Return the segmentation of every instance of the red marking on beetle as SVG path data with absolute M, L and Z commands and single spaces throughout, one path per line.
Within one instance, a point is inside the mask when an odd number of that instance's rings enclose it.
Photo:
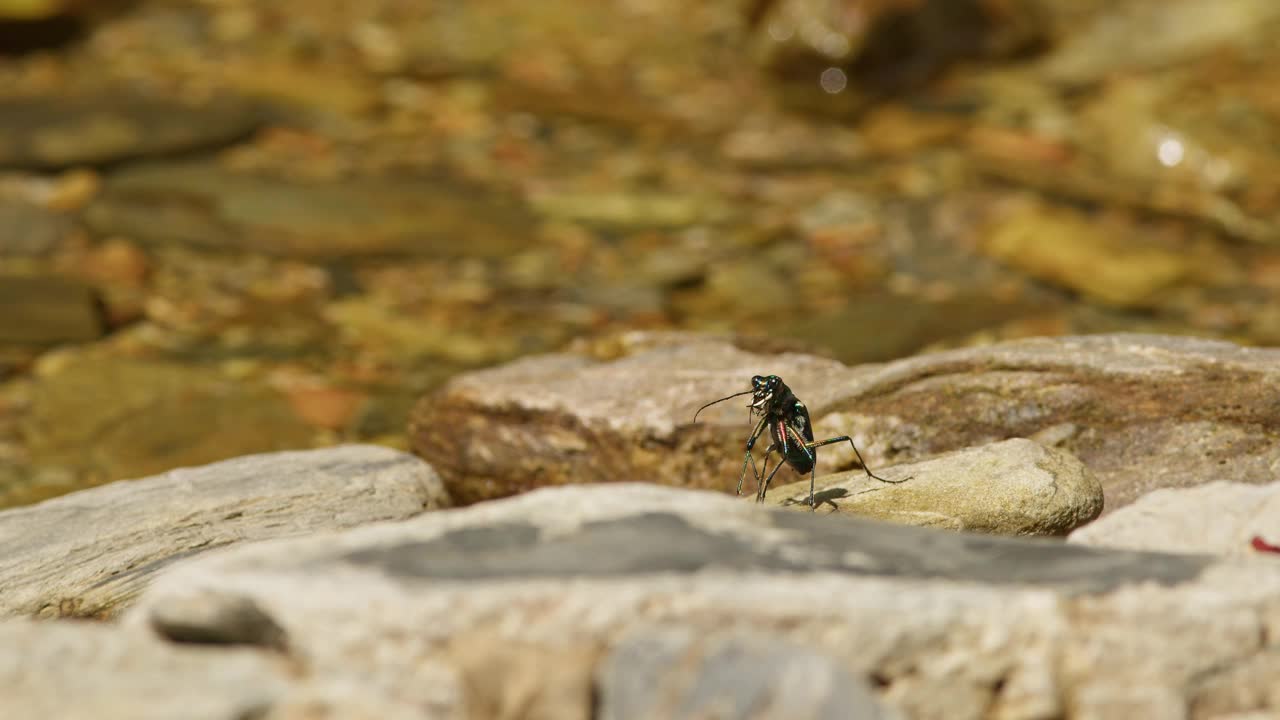
M 1253 536 L 1250 544 L 1253 549 L 1260 552 L 1273 553 L 1280 554 L 1280 546 L 1269 543 L 1260 536 Z
M 786 430 L 787 430 L 784 420 L 778 420 L 777 427 L 782 446 L 782 451 L 785 456 L 788 449 L 788 438 Z

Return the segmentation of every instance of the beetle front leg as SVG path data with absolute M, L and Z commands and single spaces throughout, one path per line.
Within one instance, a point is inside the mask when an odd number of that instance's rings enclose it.
M 740 495 L 748 464 L 752 467 L 753 472 L 758 482 L 760 478 L 760 473 L 756 469 L 751 452 L 755 442 L 763 432 L 766 426 L 766 422 L 767 418 L 762 418 L 753 431 L 747 440 L 744 457 L 744 461 L 735 493 L 736 495 Z
M 763 502 L 769 486 L 774 476 L 786 463 L 781 457 L 778 464 L 774 469 L 762 482 L 757 497 L 757 502 Z

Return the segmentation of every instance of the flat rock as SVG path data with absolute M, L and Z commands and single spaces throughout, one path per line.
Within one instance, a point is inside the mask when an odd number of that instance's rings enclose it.
M 105 331 L 105 322 L 94 294 L 90 288 L 81 283 L 53 276 L 0 276 L 0 343 L 8 343 L 43 346 L 60 343 L 87 342 L 101 337 Z
M 1142 244 L 1134 239 L 1141 234 L 1135 228 L 1098 223 L 1080 210 L 1043 203 L 1025 203 L 985 229 L 981 247 L 985 253 L 1028 275 L 1079 293 L 1096 302 L 1123 307 L 1152 307 L 1159 293 L 1193 277 L 1200 259 L 1185 250 L 1161 247 L 1154 243 Z
M 869 517 L 905 524 L 1011 535 L 1063 535 L 1097 517 L 1103 509 L 1103 489 L 1094 476 L 1078 459 L 1068 453 L 1024 439 L 1014 439 L 949 453 L 927 460 L 876 471 L 892 484 L 869 477 L 861 468 L 828 476 L 818 485 L 814 496 L 820 511 Z M 809 510 L 809 479 L 771 489 L 765 500 L 770 504 Z
M 1179 337 L 1125 334 L 1026 340 L 922 355 L 884 364 L 852 367 L 806 355 L 753 353 L 712 338 L 670 337 L 608 361 L 568 354 L 528 358 L 501 367 L 460 376 L 418 404 L 410 420 L 413 449 L 435 465 L 458 501 L 465 503 L 547 485 L 629 479 L 733 491 L 742 463 L 742 450 L 751 427 L 739 399 L 716 405 L 691 422 L 699 405 L 746 389 L 752 374 L 779 374 L 809 407 L 817 437 L 851 436 L 874 470 L 959 449 L 1025 436 L 1077 456 L 1102 483 L 1109 512 L 1156 488 L 1192 486 L 1216 480 L 1270 483 L 1279 460 L 1280 350 L 1245 348 L 1230 343 Z M 834 444 L 820 451 L 818 474 L 857 467 L 851 449 Z
M 31 380 L 29 409 L 19 417 L 19 425 L 29 456 L 40 465 L 72 470 L 84 485 L 153 475 L 178 467 L 201 465 L 237 456 L 311 446 L 315 432 L 278 391 L 262 384 L 229 377 L 216 367 L 124 357 L 98 352 L 75 352 L 57 360 Z M 0 487 L 0 503 L 32 502 L 74 489 L 63 484 L 53 488 L 34 487 L 14 494 Z
M 1191 488 L 1164 489 L 1151 492 L 1128 506 L 1072 533 L 1068 541 L 1090 546 L 1187 553 L 1204 553 L 1220 555 L 1244 555 L 1256 552 L 1251 546 L 1252 538 L 1259 537 L 1274 544 L 1280 544 L 1280 483 L 1253 485 L 1218 481 Z
M 199 104 L 117 90 L 94 94 L 11 97 L 0 100 L 0 167 L 44 170 L 101 165 L 126 160 L 223 145 L 248 136 L 263 120 L 262 112 L 246 101 L 223 97 Z
M 407 178 L 358 178 L 342 181 L 304 181 L 228 170 L 213 164 L 193 162 L 144 164 L 109 175 L 102 194 L 88 207 L 85 218 L 89 227 L 100 235 L 122 235 L 152 246 L 180 245 L 204 249 L 254 252 L 321 259 L 365 255 L 425 255 L 501 257 L 524 248 L 531 215 L 516 198 L 478 200 L 476 190 L 447 182 Z
M 11 718 L 57 718 L 61 720 L 233 720 L 263 716 L 289 685 L 287 667 L 277 658 L 247 650 L 226 650 L 213 654 L 202 648 L 174 646 L 142 633 L 124 631 L 111 626 L 86 623 L 56 623 L 9 619 L 0 622 L 0 716 Z
M 435 712 L 433 707 L 407 703 L 393 684 L 370 683 L 360 667 L 339 675 L 313 676 L 299 660 L 278 651 L 247 646 L 235 647 L 173 643 L 145 628 L 72 621 L 37 621 L 11 618 L 0 621 L 0 717 L 17 719 L 98 720 L 312 720 L 325 717 L 349 720 L 412 720 L 453 717 Z M 440 684 L 448 678 L 435 677 L 424 667 L 415 679 Z
M 815 390 L 836 381 L 848 369 L 834 360 L 790 353 L 770 355 L 747 352 L 724 340 L 681 333 L 630 338 L 614 360 L 602 361 L 570 353 L 525 358 L 500 367 L 456 376 L 438 393 L 423 399 L 412 414 L 410 432 L 414 450 L 433 464 L 448 484 L 451 496 L 461 504 L 505 496 L 546 485 L 623 480 L 642 480 L 680 486 L 733 491 L 742 461 L 742 447 L 750 430 L 744 409 L 732 414 L 737 422 L 728 422 L 730 402 L 709 409 L 698 424 L 690 422 L 699 405 L 746 388 L 752 375 L 764 372 L 779 373 L 802 398 L 811 398 Z
M 1157 488 L 1194 486 L 1220 479 L 1254 484 L 1271 482 L 1280 456 L 1275 408 L 1280 399 L 1280 351 L 1242 347 L 1231 343 L 1173 336 L 1117 334 L 1027 340 L 918 356 L 852 373 L 846 386 L 831 389 L 821 415 L 828 428 L 879 439 L 891 449 L 879 459 L 916 458 L 1011 437 L 1028 437 L 1073 453 L 1097 476 L 1104 489 L 1108 513 Z
M 226 634 L 207 603 L 250 602 L 282 629 L 293 656 L 305 657 L 312 682 L 366 672 L 370 686 L 396 686 L 405 702 L 434 703 L 444 717 L 459 717 L 464 708 L 499 708 L 486 717 L 589 718 L 594 708 L 620 712 L 687 712 L 714 696 L 726 718 L 750 703 L 795 698 L 797 684 L 809 692 L 804 717 L 823 717 L 829 699 L 862 709 L 857 683 L 869 682 L 879 703 L 911 719 L 1203 717 L 1280 709 L 1271 675 L 1280 629 L 1280 564 L 1268 559 L 1229 559 L 1093 549 L 1055 542 L 953 532 L 768 509 L 715 494 L 636 483 L 541 490 L 506 500 L 338 533 L 244 545 L 173 567 L 155 582 L 125 618 L 126 626 L 152 625 L 163 635 L 207 623 L 210 636 Z M 745 657 L 785 672 L 770 681 L 746 667 Z M 422 667 L 445 668 L 435 684 L 421 681 Z M 653 695 L 639 698 L 631 679 L 643 679 Z M 846 678 L 854 684 L 843 692 L 830 687 Z
M 7 549 L 0 561 L 0 613 L 17 615 L 98 617 L 114 615 L 134 598 L 159 570 L 182 558 L 235 543 L 348 527 L 380 520 L 405 518 L 449 503 L 432 468 L 409 454 L 373 446 L 345 446 L 331 449 L 256 455 L 82 491 L 23 508 L 0 511 L 0 542 Z

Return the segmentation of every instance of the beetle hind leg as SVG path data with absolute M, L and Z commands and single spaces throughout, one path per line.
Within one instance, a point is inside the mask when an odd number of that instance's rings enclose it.
M 813 449 L 823 446 L 847 441 L 853 449 L 857 458 L 868 477 L 890 484 L 899 484 L 913 478 L 910 476 L 896 480 L 890 480 L 877 475 L 870 470 L 867 464 L 861 455 L 860 452 L 849 436 L 840 436 L 821 441 L 806 443 L 805 447 Z M 812 490 L 811 492 L 811 504 L 812 502 Z

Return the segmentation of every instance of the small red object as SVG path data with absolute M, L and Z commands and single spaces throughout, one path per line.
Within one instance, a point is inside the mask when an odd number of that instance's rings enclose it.
M 1280 546 L 1269 543 L 1259 536 L 1253 536 L 1251 543 L 1252 548 L 1260 552 L 1276 553 L 1280 553 Z

